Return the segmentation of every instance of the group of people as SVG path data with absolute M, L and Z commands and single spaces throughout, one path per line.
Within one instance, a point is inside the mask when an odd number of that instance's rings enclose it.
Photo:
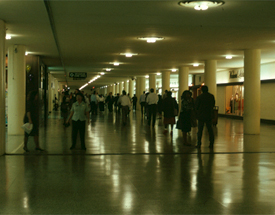
M 186 145 L 190 145 L 187 140 L 187 133 L 191 131 L 191 127 L 198 127 L 197 140 L 197 148 L 201 148 L 201 141 L 204 124 L 206 124 L 209 134 L 210 148 L 213 148 L 214 142 L 214 135 L 212 125 L 213 109 L 215 105 L 215 99 L 213 95 L 208 92 L 208 86 L 201 86 L 202 94 L 197 97 L 195 103 L 192 97 L 192 93 L 188 90 L 184 91 L 181 96 L 181 107 L 179 112 L 177 101 L 172 96 L 172 91 L 165 91 L 165 94 L 161 97 L 155 93 L 153 87 L 147 95 L 146 95 L 144 91 L 140 98 L 140 101 L 142 117 L 146 112 L 148 126 L 155 126 L 157 112 L 163 113 L 164 118 L 163 122 L 164 126 L 164 134 L 168 133 L 168 126 L 170 125 L 171 129 L 170 134 L 173 135 L 173 128 L 176 123 L 175 116 L 178 116 L 177 128 L 183 131 L 183 143 Z M 136 110 L 137 98 L 135 95 L 132 99 L 127 95 L 126 91 L 123 91 L 121 96 L 119 95 L 113 97 L 111 92 L 105 99 L 102 95 L 98 96 L 94 90 L 93 94 L 89 97 L 85 96 L 83 92 L 76 90 L 74 95 L 65 94 L 61 105 L 61 112 L 64 119 L 64 126 L 68 125 L 72 119 L 72 143 L 71 150 L 75 149 L 78 132 L 80 134 L 81 146 L 82 150 L 86 150 L 85 141 L 85 132 L 86 120 L 89 125 L 90 117 L 90 112 L 95 115 L 99 106 L 99 110 L 104 111 L 104 104 L 106 103 L 110 112 L 113 112 L 113 106 L 122 110 L 122 119 L 123 125 L 126 125 L 129 112 L 132 105 L 132 103 Z M 36 150 L 44 151 L 39 147 L 38 136 L 38 116 L 36 116 L 36 101 L 38 97 L 37 92 L 32 92 L 29 97 L 26 115 L 24 121 L 33 124 L 34 130 L 29 134 L 25 133 L 24 150 L 29 151 L 27 147 L 28 137 L 35 136 Z M 68 111 L 70 108 L 70 115 Z

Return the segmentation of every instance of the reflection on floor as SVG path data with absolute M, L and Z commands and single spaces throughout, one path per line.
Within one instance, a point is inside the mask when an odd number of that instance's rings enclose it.
M 49 120 L 48 127 L 40 133 L 40 144 L 48 151 L 43 153 L 34 152 L 33 142 L 29 142 L 31 153 L 23 154 L 22 145 L 22 137 L 8 137 L 7 147 L 9 155 L 0 157 L 0 214 L 7 214 L 176 214 L 275 214 L 274 200 L 275 196 L 275 148 L 274 144 L 275 134 L 275 126 L 269 125 L 261 125 L 261 135 L 243 135 L 243 122 L 239 120 L 224 119 L 220 118 L 219 123 L 215 131 L 216 140 L 214 150 L 209 151 L 207 130 L 204 134 L 203 145 L 200 152 L 194 147 L 182 146 L 182 135 L 175 128 L 172 136 L 163 134 L 163 127 L 160 119 L 154 129 L 146 126 L 146 120 L 141 118 L 139 113 L 132 113 L 127 126 L 123 126 L 119 115 L 106 113 L 97 116 L 93 116 L 91 125 L 87 126 L 86 143 L 87 151 L 76 150 L 70 152 L 71 138 L 71 128 L 63 128 L 61 119 L 53 117 Z M 190 133 L 190 140 L 194 146 L 196 142 L 196 129 Z

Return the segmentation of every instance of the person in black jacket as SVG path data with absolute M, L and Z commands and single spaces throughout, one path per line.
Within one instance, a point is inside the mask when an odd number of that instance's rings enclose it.
M 213 113 L 213 109 L 215 105 L 215 99 L 213 95 L 208 92 L 208 87 L 203 85 L 201 89 L 203 93 L 199 96 L 197 98 L 195 103 L 195 107 L 198 121 L 198 125 L 197 142 L 197 148 L 201 148 L 201 141 L 204 124 L 206 124 L 206 126 L 208 130 L 210 143 L 209 148 L 213 148 L 214 142 L 214 136 L 212 124 Z
M 114 98 L 112 94 L 112 92 L 110 92 L 105 101 L 108 105 L 109 112 L 113 112 L 113 108 Z
M 137 98 L 136 94 L 135 93 L 133 97 L 132 96 L 133 110 L 137 111 L 136 110 Z
M 173 92 L 169 91 L 168 90 L 166 98 L 162 100 L 162 110 L 164 113 L 164 121 L 163 121 L 165 128 L 163 132 L 164 134 L 168 133 L 168 126 L 170 123 L 171 129 L 170 133 L 172 136 L 173 132 L 173 127 L 175 123 L 175 109 L 177 109 L 177 103 L 174 98 L 171 97 L 172 93 Z
M 192 111 L 194 111 L 194 102 L 192 97 L 192 93 L 188 90 L 186 90 L 182 93 L 181 98 L 181 109 L 179 119 L 179 129 L 183 130 L 182 131 L 183 137 L 183 144 L 186 145 L 190 146 L 191 145 L 187 140 L 187 133 L 191 131 L 192 124 L 191 121 Z
M 29 134 L 25 132 L 24 142 L 24 146 L 23 148 L 25 152 L 29 152 L 27 145 L 29 136 L 33 136 L 34 137 L 35 147 L 36 145 L 35 150 L 40 151 L 44 151 L 44 149 L 41 149 L 39 145 L 39 106 L 38 95 L 38 91 L 31 91 L 28 95 L 27 105 L 26 112 L 24 119 L 24 123 L 29 123 L 33 125 L 33 129 L 32 130 Z

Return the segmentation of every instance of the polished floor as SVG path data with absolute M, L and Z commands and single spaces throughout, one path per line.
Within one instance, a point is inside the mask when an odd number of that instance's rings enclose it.
M 194 147 L 196 140 L 196 128 L 191 132 L 189 139 L 193 146 L 183 146 L 181 133 L 174 129 L 173 135 L 164 135 L 162 121 L 158 120 L 155 128 L 148 127 L 145 119 L 141 118 L 140 113 L 131 113 L 127 126 L 122 126 L 121 115 L 111 114 L 107 112 L 93 117 L 91 125 L 87 125 L 86 142 L 87 152 L 80 150 L 79 141 L 77 150 L 69 150 L 71 143 L 71 127 L 63 128 L 59 113 L 53 113 L 50 117 L 47 128 L 40 131 L 40 141 L 41 147 L 46 149 L 46 152 L 35 152 L 33 140 L 28 141 L 31 152 L 25 154 L 22 149 L 23 136 L 7 136 L 7 155 L 0 157 L 0 214 L 275 214 L 275 125 L 261 124 L 261 135 L 243 135 L 243 121 L 221 118 L 215 130 L 216 143 L 213 150 L 208 149 L 208 132 L 204 132 L 202 149 L 199 151 Z

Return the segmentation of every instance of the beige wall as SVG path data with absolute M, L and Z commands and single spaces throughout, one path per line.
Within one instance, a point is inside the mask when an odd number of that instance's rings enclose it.
M 217 97 L 215 98 L 216 100 L 216 106 L 219 106 L 219 113 L 221 114 L 225 114 L 225 105 L 226 91 L 226 87 L 224 86 L 218 86 L 217 89 Z
M 261 85 L 261 119 L 275 120 L 275 83 L 265 83 Z

